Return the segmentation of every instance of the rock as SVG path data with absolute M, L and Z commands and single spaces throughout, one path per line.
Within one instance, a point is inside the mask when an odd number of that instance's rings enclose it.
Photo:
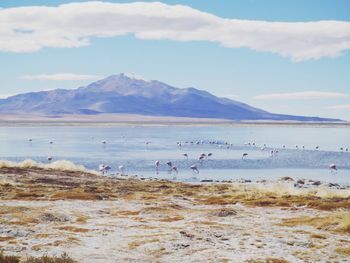
M 60 214 L 55 215 L 51 213 L 44 213 L 40 215 L 39 219 L 44 222 L 65 222 L 69 221 L 69 217 L 68 217 L 64 215 L 58 215 Z
M 250 183 L 253 181 L 245 179 L 242 179 L 237 182 L 242 183 Z
M 190 234 L 185 231 L 180 231 L 179 233 L 184 236 L 188 238 L 192 238 L 195 236 L 192 234 Z
M 204 179 L 199 182 L 213 182 L 213 180 L 211 179 Z
M 335 187 L 339 188 L 341 186 L 339 184 L 335 183 L 328 183 L 328 185 L 326 186 L 331 187 Z
M 299 179 L 297 182 L 297 184 L 303 184 L 301 185 L 305 184 L 305 180 L 303 179 Z
M 267 183 L 267 180 L 263 179 L 261 180 L 257 180 L 256 183 Z
M 310 185 L 318 186 L 322 184 L 320 181 L 309 180 L 311 181 L 308 181 L 312 184 Z
M 213 213 L 214 216 L 222 217 L 226 217 L 235 215 L 238 213 L 235 210 L 231 209 L 222 209 Z
M 291 182 L 295 180 L 294 179 L 290 177 L 286 176 L 281 178 L 280 177 L 279 181 Z

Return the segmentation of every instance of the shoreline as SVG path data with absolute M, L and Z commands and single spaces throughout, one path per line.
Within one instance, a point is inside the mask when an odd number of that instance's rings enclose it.
M 27 115 L 0 115 L 0 127 L 43 126 L 104 126 L 102 127 L 115 126 L 217 126 L 280 126 L 319 127 L 329 127 L 350 128 L 350 122 L 309 122 L 287 121 L 270 121 L 266 120 L 262 121 L 238 121 L 222 119 L 198 118 L 176 117 L 149 116 L 126 114 L 101 114 L 99 115 L 59 115 L 55 116 Z

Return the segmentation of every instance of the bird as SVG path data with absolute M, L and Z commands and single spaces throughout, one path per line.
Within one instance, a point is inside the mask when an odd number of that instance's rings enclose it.
M 171 168 L 173 166 L 171 161 L 167 161 L 166 164 Z
M 270 154 L 271 152 L 271 157 L 277 157 L 277 155 L 279 151 L 276 149 L 275 149 L 271 150 Z
M 27 140 L 30 142 L 32 142 L 34 140 L 30 138 L 30 139 Z
M 178 170 L 176 166 L 174 166 L 173 165 L 172 170 L 175 174 L 178 174 Z
M 337 172 L 337 168 L 336 164 L 333 163 L 329 165 L 329 169 L 331 170 L 331 173 L 336 173 Z
M 316 146 L 315 148 L 317 151 L 320 147 L 321 146 Z
M 192 171 L 198 174 L 199 174 L 199 171 L 196 165 L 191 165 L 190 168 Z
M 158 174 L 159 173 L 159 169 L 160 161 L 158 160 L 155 161 L 156 173 Z
M 53 141 L 48 142 L 52 145 L 53 143 Z
M 212 153 L 208 153 L 207 157 L 211 157 L 213 154 Z
M 248 157 L 248 153 L 243 153 L 242 158 L 243 160 L 247 155 Z
M 51 162 L 53 158 L 52 156 L 48 156 L 47 159 L 50 163 Z
M 120 165 L 118 168 L 122 175 L 124 174 L 125 168 L 123 165 Z
M 105 171 L 105 165 L 104 164 L 100 164 L 99 167 L 99 171 L 102 172 L 103 175 Z
M 99 170 L 102 174 L 103 175 L 108 172 L 111 168 L 110 166 L 104 164 L 100 164 L 99 166 Z
M 185 153 L 182 155 L 187 159 L 188 159 L 188 155 L 189 154 Z

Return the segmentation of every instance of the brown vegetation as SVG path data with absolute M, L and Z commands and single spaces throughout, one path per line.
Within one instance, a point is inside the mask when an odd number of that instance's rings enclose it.
M 267 259 L 250 260 L 246 261 L 246 263 L 288 263 L 288 261 L 283 259 L 269 258 L 265 258 Z
M 57 257 L 51 257 L 46 255 L 41 257 L 30 257 L 23 259 L 17 256 L 4 255 L 0 251 L 0 263 L 76 263 L 78 262 L 74 260 L 64 253 L 61 256 Z
M 128 200 L 157 200 L 172 197 L 180 198 L 204 205 L 224 205 L 240 203 L 253 207 L 257 206 L 280 207 L 300 207 L 305 206 L 316 209 L 328 211 L 337 209 L 350 207 L 350 190 L 325 189 L 311 190 L 306 189 L 298 190 L 285 184 L 278 185 L 274 188 L 265 188 L 247 184 L 232 183 L 222 184 L 188 184 L 163 180 L 151 182 L 131 179 L 123 180 L 98 176 L 84 172 L 77 171 L 73 172 L 50 170 L 39 168 L 8 168 L 0 168 L 3 179 L 0 183 L 0 199 L 5 200 L 112 200 L 121 198 Z
M 318 259 L 321 254 L 309 255 L 313 251 L 319 250 L 333 255 L 327 255 L 327 259 L 341 259 L 347 256 L 350 249 L 346 247 L 350 230 L 350 190 L 332 189 L 328 188 L 298 189 L 287 183 L 280 183 L 276 186 L 239 183 L 197 184 L 174 182 L 163 180 L 141 180 L 104 177 L 80 171 L 66 172 L 40 168 L 25 168 L 8 167 L 0 169 L 0 199 L 4 205 L 0 205 L 0 224 L 9 230 L 14 237 L 0 237 L 0 247 L 5 248 L 14 241 L 18 247 L 26 247 L 25 252 L 35 251 L 45 253 L 58 246 L 67 248 L 69 252 L 76 251 L 91 237 L 108 235 L 114 231 L 121 231 L 124 248 L 134 250 L 136 257 L 145 251 L 155 251 L 151 259 L 159 259 L 179 252 L 183 257 L 187 253 L 207 253 L 204 249 L 224 249 L 232 245 L 229 251 L 240 249 L 246 253 L 251 249 L 262 251 L 267 247 L 270 239 L 287 239 L 280 245 L 294 250 L 288 254 L 311 263 L 313 259 Z M 287 263 L 283 258 L 284 254 L 275 254 L 275 258 L 264 258 L 270 254 L 260 254 L 248 262 Z M 25 232 L 22 236 L 12 229 L 35 229 L 35 232 Z M 39 258 L 33 258 L 29 263 L 74 262 L 68 261 L 33 261 Z M 293 237 L 302 237 L 307 240 L 304 245 L 295 241 Z M 195 252 L 191 242 L 195 242 L 203 252 Z M 241 237 L 238 249 L 232 240 L 238 236 Z M 332 248 L 326 247 L 331 240 L 336 240 Z M 66 202 L 46 202 L 56 200 L 71 200 Z M 313 226 L 317 231 L 302 226 Z M 297 247 L 308 248 L 307 252 Z M 216 248 L 212 244 L 223 244 Z M 36 202 L 16 202 L 18 201 L 34 201 Z M 43 224 L 48 227 L 36 227 Z M 130 230 L 131 235 L 124 236 Z
M 281 224 L 283 226 L 289 226 L 291 227 L 301 225 L 307 225 L 312 226 L 318 229 L 329 230 L 335 232 L 341 232 L 350 233 L 350 210 L 341 209 L 330 213 L 328 216 L 320 217 L 306 217 L 308 216 L 284 219 Z
M 72 226 L 62 226 L 64 227 L 60 227 L 57 229 L 71 232 L 80 233 L 85 233 L 89 231 L 88 229 L 84 228 L 80 228 Z

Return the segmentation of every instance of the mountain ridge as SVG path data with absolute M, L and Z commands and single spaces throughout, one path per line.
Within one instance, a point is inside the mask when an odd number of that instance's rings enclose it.
M 186 117 L 199 118 L 213 118 L 233 120 L 257 120 L 290 121 L 337 122 L 342 120 L 329 118 L 299 116 L 271 113 L 261 109 L 256 108 L 244 103 L 226 98 L 217 97 L 208 92 L 191 87 L 182 89 L 171 86 L 163 82 L 156 80 L 148 81 L 127 76 L 126 74 L 122 74 L 113 75 L 76 89 L 58 89 L 47 91 L 31 92 L 12 96 L 6 99 L 0 99 L 0 113 L 5 114 L 34 113 L 49 115 L 66 114 L 85 114 L 122 113 L 153 116 Z

